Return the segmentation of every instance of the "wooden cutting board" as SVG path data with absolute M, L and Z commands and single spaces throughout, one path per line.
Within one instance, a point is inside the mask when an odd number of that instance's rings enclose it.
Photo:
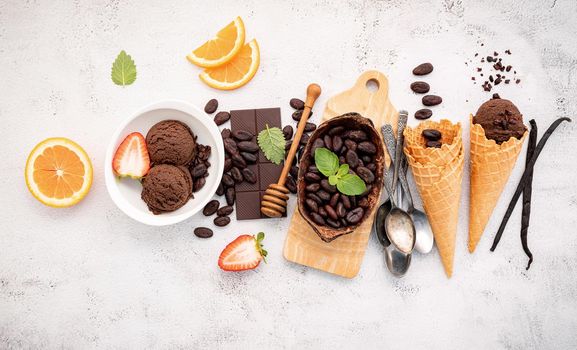
M 300 214 L 298 209 L 294 211 L 289 228 L 284 247 L 284 255 L 287 260 L 334 274 L 349 278 L 355 277 L 360 269 L 370 234 L 376 209 L 376 207 L 364 223 L 360 226 L 353 233 L 340 237 L 329 243 L 322 241 Z M 376 70 L 362 73 L 352 88 L 332 97 L 328 100 L 322 117 L 322 121 L 350 112 L 356 112 L 372 120 L 379 134 L 382 123 L 391 123 L 396 131 L 398 113 L 388 98 L 389 85 L 386 76 Z M 368 89 L 368 82 L 375 84 L 378 89 L 374 92 Z

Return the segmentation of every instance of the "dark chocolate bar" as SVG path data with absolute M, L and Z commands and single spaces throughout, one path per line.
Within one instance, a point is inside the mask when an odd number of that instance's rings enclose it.
M 278 165 L 271 163 L 259 149 L 259 156 L 256 164 L 251 164 L 247 166 L 257 175 L 258 180 L 255 184 L 251 184 L 245 181 L 235 185 L 236 197 L 236 216 L 237 220 L 242 220 L 268 218 L 260 212 L 261 199 L 269 185 L 277 182 L 282 170 L 282 164 Z M 256 141 L 257 134 L 268 126 L 281 128 L 281 119 L 280 108 L 264 108 L 266 109 L 246 110 L 235 110 L 231 111 L 231 131 L 244 130 L 254 133 L 255 137 L 252 141 Z

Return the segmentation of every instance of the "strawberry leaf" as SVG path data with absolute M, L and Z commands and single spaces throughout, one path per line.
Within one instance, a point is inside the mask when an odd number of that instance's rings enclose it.
M 264 236 L 264 232 L 259 232 L 257 235 L 257 241 L 260 242 L 263 240 L 265 235 Z

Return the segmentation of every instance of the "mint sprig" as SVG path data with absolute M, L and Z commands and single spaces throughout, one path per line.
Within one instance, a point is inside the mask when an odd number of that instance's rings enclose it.
M 329 184 L 337 187 L 338 191 L 346 195 L 360 195 L 366 191 L 366 184 L 358 175 L 349 173 L 349 164 L 343 164 L 339 165 L 339 159 L 337 155 L 326 148 L 316 148 L 314 156 L 315 164 L 318 169 L 324 176 L 328 177 Z

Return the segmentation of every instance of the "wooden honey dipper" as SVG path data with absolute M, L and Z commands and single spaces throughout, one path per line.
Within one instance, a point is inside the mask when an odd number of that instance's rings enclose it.
M 269 185 L 263 196 L 261 203 L 261 211 L 265 216 L 277 218 L 281 217 L 286 210 L 289 190 L 285 186 L 285 182 L 297 150 L 312 108 L 316 100 L 321 95 L 321 89 L 319 85 L 313 83 L 308 86 L 307 91 L 307 95 L 303 112 L 295 135 L 293 139 L 292 144 L 287 157 L 284 162 L 284 166 L 282 170 L 281 174 L 277 183 Z

